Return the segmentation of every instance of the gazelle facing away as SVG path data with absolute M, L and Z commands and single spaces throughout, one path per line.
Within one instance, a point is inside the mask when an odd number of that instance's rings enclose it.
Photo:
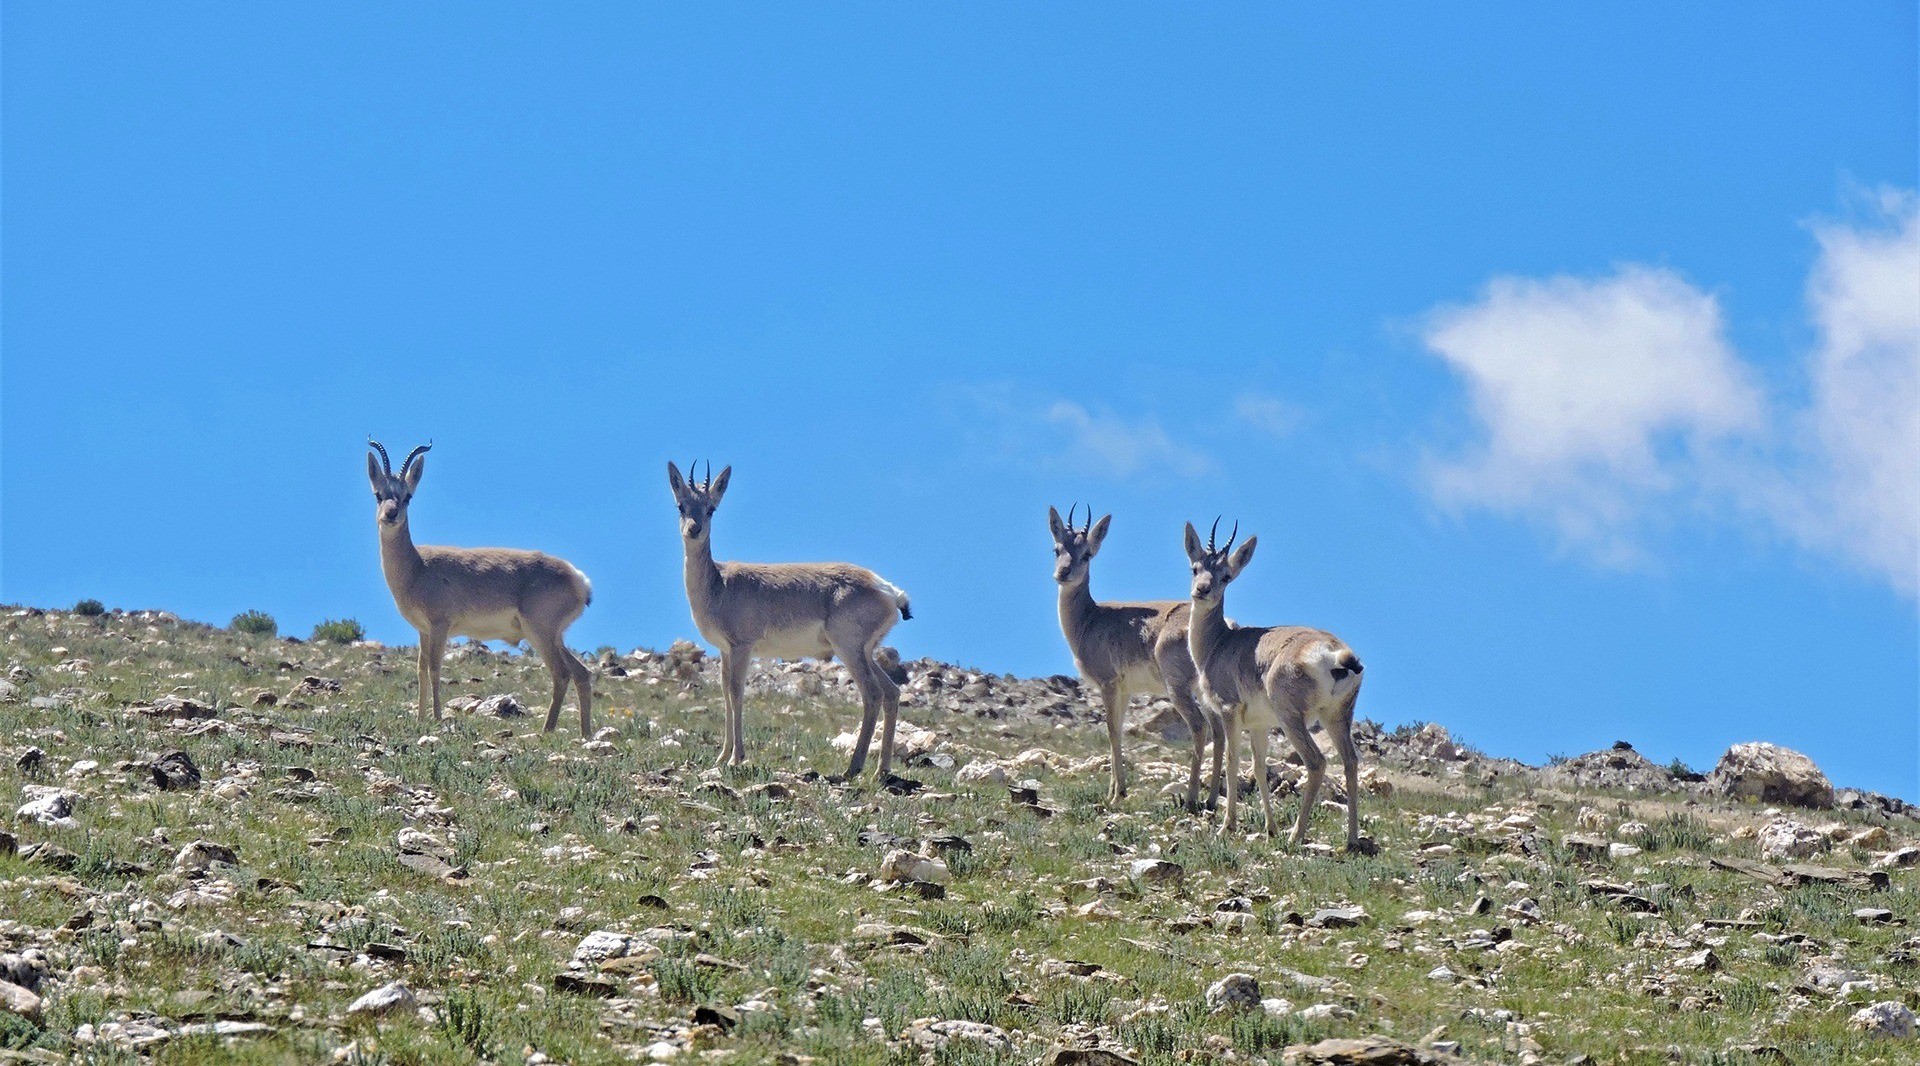
M 1201 768 L 1209 736 L 1214 742 L 1212 777 L 1205 805 L 1212 807 L 1221 784 L 1225 727 L 1218 716 L 1204 710 L 1195 700 L 1197 677 L 1189 649 L 1188 624 L 1190 605 L 1185 601 L 1096 603 L 1090 591 L 1090 565 L 1110 528 L 1111 514 L 1093 522 L 1090 510 L 1086 526 L 1074 529 L 1072 508 L 1065 523 L 1055 508 L 1049 507 L 1049 521 L 1055 548 L 1054 576 L 1059 585 L 1059 614 L 1061 627 L 1077 667 L 1086 682 L 1100 691 L 1106 713 L 1111 751 L 1111 802 L 1127 794 L 1127 774 L 1121 746 L 1129 697 L 1164 689 L 1191 730 L 1193 744 L 1187 798 L 1188 809 L 1198 809 Z
M 717 766 L 744 763 L 743 703 L 750 662 L 755 657 L 839 659 L 849 671 L 862 697 L 864 718 L 846 775 L 850 779 L 863 770 L 878 714 L 885 708 L 879 772 L 883 780 L 889 775 L 900 697 L 900 686 L 875 657 L 881 641 L 898 620 L 912 618 L 907 593 L 864 568 L 840 563 L 788 564 L 714 563 L 710 539 L 712 518 L 730 480 L 730 466 L 699 484 L 690 481 L 669 461 L 669 482 L 678 508 L 685 555 L 685 580 L 693 618 L 702 636 L 719 649 L 727 715 L 726 732 Z
M 482 640 L 528 641 L 553 676 L 554 692 L 544 728 L 555 729 L 569 679 L 577 688 L 582 736 L 591 735 L 591 673 L 563 646 L 563 634 L 591 601 L 591 586 L 584 574 L 563 560 L 536 551 L 490 548 L 416 547 L 409 532 L 408 507 L 422 477 L 427 446 L 417 447 L 408 455 L 398 476 L 392 473 L 385 448 L 369 438 L 368 471 L 376 501 L 383 571 L 400 613 L 420 632 L 418 714 L 424 719 L 430 703 L 435 720 L 441 718 L 440 671 L 446 643 L 452 635 Z
M 1228 622 L 1224 614 L 1224 591 L 1251 560 L 1258 537 L 1233 549 L 1238 524 L 1225 547 L 1216 549 L 1212 533 L 1203 545 L 1192 523 L 1185 525 L 1185 549 L 1192 565 L 1190 647 L 1203 692 L 1226 717 L 1228 782 L 1224 829 L 1235 829 L 1239 738 L 1242 729 L 1250 735 L 1254 769 L 1270 837 L 1276 825 L 1266 768 L 1269 731 L 1280 727 L 1300 756 L 1307 770 L 1300 813 L 1290 840 L 1297 847 L 1303 839 L 1325 774 L 1326 758 L 1311 735 L 1310 724 L 1319 720 L 1337 748 L 1344 768 L 1347 800 L 1347 849 L 1364 850 L 1358 828 L 1358 755 L 1351 733 L 1354 709 L 1361 683 L 1362 664 L 1350 648 L 1330 633 L 1303 627 L 1247 627 Z

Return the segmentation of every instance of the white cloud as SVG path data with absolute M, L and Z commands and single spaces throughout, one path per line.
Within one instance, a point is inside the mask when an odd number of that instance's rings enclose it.
M 1210 456 L 1171 435 L 1156 417 L 1147 414 L 1130 416 L 1064 399 L 1031 399 L 1007 386 L 967 389 L 978 415 L 974 443 L 999 452 L 1008 461 L 1037 464 L 1051 470 L 1085 476 L 1117 480 L 1164 475 L 1192 477 L 1209 473 L 1215 468 Z
M 1254 393 L 1243 393 L 1235 399 L 1233 414 L 1239 421 L 1256 430 L 1274 437 L 1285 437 L 1290 435 L 1301 425 L 1302 413 L 1295 405 L 1275 397 Z
M 1879 575 L 1907 594 L 1917 591 L 1920 545 L 1920 213 L 1912 193 L 1885 193 L 1865 222 L 1815 226 L 1820 252 L 1806 295 L 1820 341 L 1807 358 L 1808 401 L 1802 409 L 1772 416 L 1750 369 L 1731 350 L 1717 302 L 1670 271 L 1631 265 L 1602 280 L 1496 278 L 1473 304 L 1433 312 L 1421 337 L 1466 384 L 1480 440 L 1428 467 L 1430 491 L 1445 504 L 1491 510 L 1546 523 L 1568 543 L 1615 562 L 1635 557 L 1644 525 L 1671 506 L 1705 504 L 1743 511 L 1808 548 Z
M 1810 360 L 1811 405 L 1796 421 L 1797 445 L 1808 458 L 1799 476 L 1770 495 L 1773 513 L 1802 544 L 1839 555 L 1868 570 L 1883 574 L 1910 595 L 1920 583 L 1920 418 L 1920 208 L 1913 195 L 1882 195 L 1877 220 L 1858 227 L 1827 223 L 1815 228 L 1822 254 L 1808 285 L 1808 300 L 1821 340 Z
M 1437 310 L 1428 318 L 1422 339 L 1462 377 L 1483 438 L 1459 455 L 1431 464 L 1431 487 L 1441 502 L 1543 519 L 1568 541 L 1618 561 L 1633 555 L 1635 519 L 1651 500 L 1686 489 L 1696 457 L 1725 438 L 1752 430 L 1764 421 L 1760 393 L 1725 341 L 1718 302 L 1670 271 L 1630 266 L 1599 280 L 1496 278 L 1474 304 Z
M 1118 480 L 1154 473 L 1169 473 L 1185 477 L 1197 476 L 1210 471 L 1212 464 L 1204 454 L 1177 441 L 1151 416 L 1128 419 L 1107 411 L 1092 411 L 1072 401 L 1059 400 L 1046 407 L 1045 422 L 1058 432 L 1060 447 L 1051 451 L 1048 460 L 1066 469 Z

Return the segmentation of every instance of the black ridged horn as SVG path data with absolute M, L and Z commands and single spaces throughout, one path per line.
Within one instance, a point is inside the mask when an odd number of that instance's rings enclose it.
M 391 477 L 390 461 L 387 452 L 381 444 L 369 436 L 368 445 L 378 453 L 384 474 Z
M 418 458 L 422 456 L 431 449 L 433 443 L 429 442 L 428 444 L 416 447 L 410 452 L 403 463 L 402 472 L 403 477 Z

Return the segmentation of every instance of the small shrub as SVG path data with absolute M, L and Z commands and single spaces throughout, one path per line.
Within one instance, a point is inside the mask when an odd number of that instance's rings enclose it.
M 334 620 L 324 620 L 315 626 L 311 639 L 315 642 L 324 642 L 342 644 L 348 644 L 364 639 L 365 633 L 363 626 L 353 618 Z
M 257 610 L 249 610 L 234 616 L 228 627 L 235 632 L 260 636 L 271 637 L 277 635 L 277 623 L 271 615 Z
M 79 601 L 73 608 L 73 613 L 85 617 L 96 617 L 104 615 L 107 609 L 99 599 L 87 598 Z

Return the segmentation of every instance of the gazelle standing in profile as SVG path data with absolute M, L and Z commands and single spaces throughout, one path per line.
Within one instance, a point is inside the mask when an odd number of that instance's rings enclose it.
M 383 572 L 400 612 L 420 633 L 418 715 L 424 720 L 430 704 L 435 720 L 441 719 L 440 672 L 446 644 L 450 636 L 466 636 L 477 640 L 528 641 L 552 674 L 554 690 L 544 729 L 554 731 L 569 681 L 577 688 L 582 738 L 591 736 L 591 673 L 563 644 L 563 634 L 591 601 L 591 586 L 585 575 L 565 561 L 536 551 L 493 548 L 416 547 L 409 531 L 408 506 L 422 478 L 428 444 L 411 450 L 398 476 L 392 473 L 385 448 L 369 438 L 368 471 L 376 502 Z
M 1210 736 L 1214 744 L 1212 775 L 1205 806 L 1213 807 L 1222 781 L 1222 746 L 1227 734 L 1220 718 L 1201 707 L 1194 697 L 1198 678 L 1189 649 L 1188 626 L 1190 607 L 1188 601 L 1095 602 L 1090 590 L 1090 565 L 1110 528 L 1111 514 L 1094 521 L 1090 509 L 1085 527 L 1074 528 L 1072 507 L 1064 523 L 1056 508 L 1049 507 L 1049 521 L 1055 548 L 1054 576 L 1059 585 L 1059 615 L 1062 631 L 1082 677 L 1100 692 L 1106 714 L 1111 752 L 1110 801 L 1118 802 L 1127 792 L 1127 773 L 1121 745 L 1129 697 L 1164 689 L 1191 730 L 1193 745 L 1186 802 L 1190 811 L 1199 809 L 1199 785 L 1205 749 Z
M 840 659 L 851 675 L 863 702 L 862 724 L 845 777 L 852 779 L 863 770 L 877 719 L 884 708 L 879 775 L 883 781 L 889 777 L 900 698 L 900 685 L 876 657 L 881 641 L 898 620 L 912 618 L 908 594 L 865 568 L 842 563 L 772 564 L 713 561 L 710 523 L 730 480 L 731 466 L 699 483 L 684 478 L 675 464 L 668 462 L 669 483 L 679 512 L 685 559 L 685 582 L 693 618 L 702 636 L 719 649 L 727 715 L 726 734 L 716 766 L 744 763 L 743 704 L 748 673 L 753 657 Z
M 1302 627 L 1253 627 L 1234 624 L 1224 616 L 1224 591 L 1253 557 L 1257 536 L 1234 549 L 1237 522 L 1226 546 L 1217 549 L 1213 532 L 1203 544 L 1191 522 L 1185 525 L 1185 550 L 1192 566 L 1190 647 L 1203 693 L 1226 718 L 1229 778 L 1223 831 L 1236 828 L 1238 743 L 1242 729 L 1250 735 L 1254 767 L 1269 836 L 1275 835 L 1276 822 L 1266 767 L 1269 731 L 1279 727 L 1299 754 L 1307 770 L 1300 813 L 1290 839 L 1296 848 L 1303 840 L 1322 785 L 1327 760 L 1310 733 L 1310 724 L 1317 720 L 1332 739 L 1344 766 L 1347 802 L 1347 850 L 1367 851 L 1358 832 L 1358 753 L 1352 737 L 1353 712 L 1361 684 L 1362 663 L 1346 644 L 1325 631 Z

